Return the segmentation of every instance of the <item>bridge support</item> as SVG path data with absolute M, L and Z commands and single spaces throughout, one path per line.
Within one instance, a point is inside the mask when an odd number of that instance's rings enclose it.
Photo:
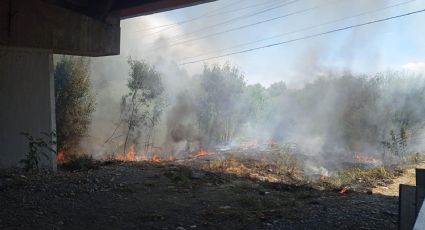
M 41 132 L 50 132 L 55 130 L 54 95 L 54 86 L 52 70 L 52 51 L 41 49 L 0 47 L 0 141 L 1 145 L 0 150 L 0 168 L 10 167 L 18 165 L 20 160 L 25 158 L 25 155 L 28 151 L 28 142 L 20 133 L 25 131 L 35 136 L 39 136 Z M 42 157 L 41 165 L 56 171 L 55 153 L 51 153 L 48 159 Z

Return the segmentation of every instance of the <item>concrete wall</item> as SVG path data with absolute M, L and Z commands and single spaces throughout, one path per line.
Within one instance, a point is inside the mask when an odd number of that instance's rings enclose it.
M 105 21 L 101 21 L 54 5 L 48 4 L 43 1 L 37 0 L 16 0 L 0 1 L 0 45 L 4 46 L 27 47 L 53 50 L 53 53 L 66 54 L 85 56 L 96 56 L 115 55 L 119 54 L 120 48 L 120 22 L 118 17 L 110 17 Z
M 0 46 L 0 168 L 16 166 L 28 151 L 28 144 L 26 140 L 19 132 L 26 131 L 38 136 L 41 131 L 49 132 L 55 130 L 54 103 L 54 85 L 52 71 L 52 54 L 50 50 L 46 50 L 15 48 L 9 48 Z M 52 153 L 49 160 L 44 160 L 42 164 L 56 171 L 55 153 Z

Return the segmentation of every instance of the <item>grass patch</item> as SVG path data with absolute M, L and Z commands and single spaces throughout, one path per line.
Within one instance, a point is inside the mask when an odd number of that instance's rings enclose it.
M 331 188 L 340 188 L 343 186 L 351 185 L 356 183 L 358 184 L 362 184 L 366 186 L 371 187 L 377 186 L 379 182 L 383 182 L 390 181 L 403 173 L 403 169 L 394 167 L 385 167 L 383 166 L 381 167 L 366 168 L 354 167 L 345 169 L 337 171 L 333 176 L 329 177 L 326 181 Z

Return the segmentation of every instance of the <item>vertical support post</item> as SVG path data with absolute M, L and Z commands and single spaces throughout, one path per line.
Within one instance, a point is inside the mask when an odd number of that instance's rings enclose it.
M 40 132 L 50 132 L 56 130 L 54 95 L 53 64 L 52 50 L 24 48 L 13 48 L 0 46 L 0 147 L 0 168 L 5 168 L 19 165 L 20 160 L 24 159 L 29 150 L 27 140 L 19 133 L 24 132 L 28 132 L 36 137 L 40 136 Z M 47 159 L 43 156 L 41 156 L 40 166 L 51 169 L 55 172 L 56 168 L 55 153 L 51 153 Z
M 416 201 L 416 216 L 417 216 L 420 210 L 424 200 L 425 196 L 425 169 L 420 169 L 416 168 L 416 195 L 415 193 Z
M 415 200 L 416 190 L 415 186 L 407 185 L 400 184 L 399 189 L 399 227 L 398 225 L 399 230 L 412 230 L 414 226 L 416 219 L 416 202 Z

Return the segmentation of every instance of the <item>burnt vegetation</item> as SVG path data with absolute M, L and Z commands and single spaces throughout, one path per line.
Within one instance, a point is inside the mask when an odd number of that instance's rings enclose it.
M 388 72 L 371 76 L 355 76 L 347 74 L 319 78 L 300 88 L 288 88 L 284 82 L 278 82 L 266 87 L 259 84 L 249 85 L 240 69 L 229 64 L 205 66 L 201 74 L 185 79 L 186 84 L 177 90 L 170 86 L 166 76 L 145 60 L 128 59 L 128 81 L 121 99 L 117 119 L 110 122 L 111 132 L 101 137 L 102 143 L 88 142 L 89 128 L 95 106 L 89 75 L 89 62 L 85 59 L 63 57 L 57 63 L 55 73 L 59 172 L 55 174 L 43 172 L 31 175 L 19 171 L 1 172 L 0 194 L 7 198 L 3 203 L 11 213 L 2 210 L 0 226 L 24 228 L 50 226 L 54 228 L 87 228 L 93 224 L 115 228 L 138 229 L 309 229 L 319 225 L 325 229 L 349 229 L 353 226 L 374 229 L 395 229 L 397 225 L 397 198 L 376 193 L 374 189 L 385 189 L 413 165 L 422 162 L 423 139 L 425 120 L 425 81 L 421 77 L 402 72 Z M 27 169 L 37 169 L 40 149 L 48 144 L 27 134 L 31 149 L 25 163 Z M 75 208 L 67 215 L 62 211 L 71 205 L 85 211 L 84 215 Z M 35 208 L 38 217 L 26 219 Z M 98 147 L 98 153 L 87 147 L 87 143 Z M 25 219 L 18 224 L 16 218 Z M 84 138 L 86 145 L 80 145 Z

